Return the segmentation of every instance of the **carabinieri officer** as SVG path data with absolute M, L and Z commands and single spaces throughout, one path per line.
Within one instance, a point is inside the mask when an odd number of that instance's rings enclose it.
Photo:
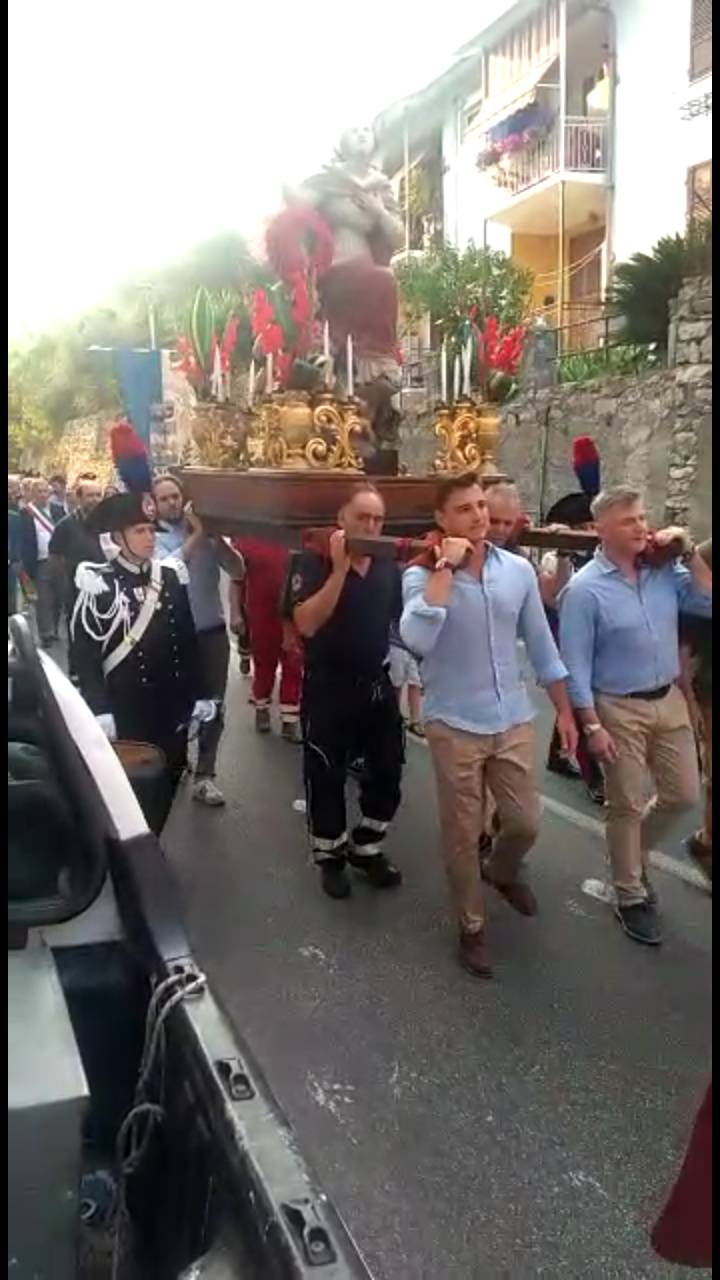
M 323 888 L 332 898 L 346 898 L 351 890 L 345 866 L 349 863 L 379 889 L 401 884 L 401 873 L 383 854 L 383 839 L 399 805 L 403 758 L 403 730 L 397 698 L 388 674 L 389 632 L 401 609 L 400 573 L 396 561 L 348 555 L 346 539 L 380 534 L 385 514 L 383 499 L 375 487 L 365 483 L 355 488 L 339 515 L 339 527 L 329 538 L 329 558 L 307 549 L 294 564 L 290 584 L 290 600 L 294 624 L 305 642 L 305 670 L 301 704 L 304 751 L 304 772 L 313 856 L 321 871 Z M 364 762 L 360 783 L 361 820 L 350 834 L 347 829 L 345 795 L 348 765 L 360 755 Z
M 195 631 L 186 588 L 187 572 L 181 562 L 163 563 L 154 555 L 155 527 L 147 498 L 129 492 L 105 499 L 94 510 L 89 522 L 99 535 L 107 559 L 104 564 L 81 562 L 76 573 L 77 596 L 71 623 L 72 656 L 81 692 L 110 738 L 151 743 L 164 753 L 174 791 L 185 767 L 189 724 L 194 717 L 199 721 L 212 718 L 214 703 L 205 699 Z

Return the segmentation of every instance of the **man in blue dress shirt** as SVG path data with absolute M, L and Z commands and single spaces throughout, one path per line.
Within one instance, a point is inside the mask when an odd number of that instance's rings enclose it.
M 521 637 L 540 683 L 545 686 L 556 710 L 562 747 L 572 754 L 577 744 L 577 731 L 565 683 L 566 673 L 548 626 L 533 566 L 526 560 L 486 542 L 489 519 L 486 495 L 474 474 L 448 478 L 439 485 L 435 517 L 442 534 L 429 567 L 413 565 L 404 573 L 401 635 L 411 651 L 421 657 L 425 699 L 425 727 L 435 770 L 447 873 L 459 921 L 461 964 L 477 977 L 491 976 L 485 941 L 484 877 L 520 913 L 533 916 L 538 908 L 530 888 L 518 878 L 521 863 L 537 837 L 540 806 L 534 782 L 533 707 L 520 671 L 517 640 Z M 492 854 L 480 870 L 477 841 L 483 824 L 485 785 L 495 800 L 500 828 Z
M 640 492 L 625 484 L 600 493 L 592 505 L 601 544 L 593 560 L 569 582 L 560 604 L 560 649 L 570 675 L 570 692 L 591 753 L 605 765 L 607 788 L 607 837 L 616 897 L 616 916 L 627 934 L 636 941 L 656 946 L 662 939 L 654 895 L 647 876 L 647 857 L 678 809 L 693 806 L 699 798 L 697 754 L 687 704 L 676 682 L 679 676 L 678 613 L 709 617 L 712 612 L 712 573 L 694 549 L 686 531 L 674 527 L 654 536 L 655 546 L 666 546 L 675 538 L 683 551 L 682 557 L 657 568 L 642 562 L 648 545 L 648 526 Z M 655 781 L 657 796 L 649 807 L 647 802 L 648 770 Z

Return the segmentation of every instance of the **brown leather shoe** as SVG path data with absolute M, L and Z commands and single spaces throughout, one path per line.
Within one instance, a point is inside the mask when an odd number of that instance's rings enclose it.
M 532 917 L 538 914 L 538 904 L 534 894 L 528 885 L 520 881 L 516 881 L 504 884 L 495 881 L 483 864 L 482 871 L 482 877 L 489 884 L 519 913 L 527 917 Z
M 487 955 L 485 929 L 471 932 L 461 930 L 459 943 L 460 961 L 463 967 L 474 976 L 487 979 L 492 978 L 493 972 Z

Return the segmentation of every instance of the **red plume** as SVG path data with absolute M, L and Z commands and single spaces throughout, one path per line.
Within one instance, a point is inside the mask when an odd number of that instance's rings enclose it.
M 112 425 L 110 432 L 110 446 L 114 464 L 128 492 L 141 493 L 151 492 L 152 480 L 147 453 L 145 446 L 133 427 L 127 420 L 120 420 Z
M 590 436 L 578 436 L 573 442 L 572 451 L 573 468 L 583 491 L 589 498 L 594 498 L 600 491 L 600 456 L 594 442 Z
M 594 441 L 590 436 L 584 435 L 574 438 L 572 445 L 572 459 L 574 468 L 579 465 L 591 463 L 599 463 L 600 459 L 598 451 Z

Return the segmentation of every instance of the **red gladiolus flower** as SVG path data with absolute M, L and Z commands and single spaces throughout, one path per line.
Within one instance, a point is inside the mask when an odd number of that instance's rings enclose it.
M 488 316 L 483 329 L 478 336 L 478 362 L 485 373 L 498 372 L 513 376 L 517 374 L 523 351 L 526 332 L 524 325 L 501 329 L 496 316 Z
M 223 372 L 227 373 L 230 371 L 232 355 L 236 345 L 239 326 L 239 319 L 232 313 L 227 322 L 223 336 L 221 346 L 221 360 Z

